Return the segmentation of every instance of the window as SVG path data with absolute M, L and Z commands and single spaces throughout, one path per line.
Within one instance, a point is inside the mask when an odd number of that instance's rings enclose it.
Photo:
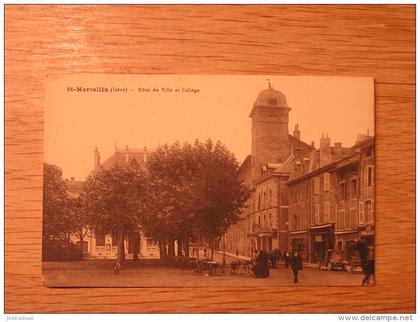
M 311 211 L 310 220 L 310 225 L 315 225 L 314 214 L 314 210 L 312 213 Z M 313 207 L 314 209 L 314 206 Z
M 133 158 L 131 162 L 130 163 L 130 167 L 135 170 L 138 171 L 140 168 L 140 166 L 137 160 Z
M 331 222 L 330 209 L 330 202 L 328 201 L 324 201 L 324 209 L 325 221 L 327 222 Z
M 356 178 L 353 178 L 351 181 L 351 194 L 352 198 L 358 197 L 357 196 L 357 182 Z
M 146 244 L 147 248 L 152 248 L 154 245 L 155 244 L 153 240 L 151 239 L 146 239 Z
M 357 226 L 357 212 L 356 208 L 351 208 L 350 211 L 350 225 L 352 229 L 355 229 Z
M 372 209 L 372 205 L 371 201 L 366 201 L 364 206 L 365 214 L 365 223 L 368 224 L 373 222 Z
M 367 148 L 366 153 L 366 157 L 369 157 L 373 155 L 373 146 L 369 146 L 371 147 Z
M 337 228 L 340 229 L 344 229 L 344 220 L 345 212 L 344 210 L 340 210 L 339 212 L 338 210 L 337 217 Z
M 350 229 L 351 226 L 350 213 L 346 212 L 345 213 L 345 229 Z
M 359 224 L 363 224 L 364 222 L 364 217 L 363 204 L 364 206 L 363 202 L 359 202 Z
M 314 205 L 314 212 L 315 220 L 315 224 L 319 224 L 320 223 L 319 210 L 319 205 L 320 204 L 316 203 Z
M 316 177 L 312 180 L 314 180 L 314 192 L 315 194 L 319 194 L 319 189 L 320 191 L 319 187 L 320 185 L 319 181 L 319 177 Z
M 269 202 L 271 206 L 272 203 L 272 192 L 270 188 L 269 193 Z
M 105 235 L 101 234 L 99 234 L 95 236 L 96 242 L 96 246 L 105 246 Z
M 271 99 L 270 100 L 270 105 L 277 105 L 277 99 L 273 98 Z
M 372 186 L 373 184 L 373 167 L 371 166 L 370 165 L 367 169 L 367 186 Z
M 262 209 L 261 208 L 261 195 L 259 192 L 258 199 L 258 210 Z
M 330 191 L 330 175 L 329 173 L 325 173 L 324 176 L 324 191 L 326 192 Z
M 339 200 L 343 201 L 346 200 L 346 187 L 345 182 L 341 182 L 339 185 Z

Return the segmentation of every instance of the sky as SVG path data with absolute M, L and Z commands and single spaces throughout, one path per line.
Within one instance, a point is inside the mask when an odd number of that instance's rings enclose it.
M 240 164 L 251 151 L 251 121 L 249 114 L 259 93 L 268 87 L 268 78 L 273 88 L 284 94 L 291 109 L 289 115 L 289 133 L 293 134 L 294 125 L 298 122 L 302 141 L 309 143 L 314 140 L 316 148 L 323 133 L 328 133 L 332 143 L 340 142 L 345 146 L 352 146 L 355 142 L 358 134 L 374 134 L 374 78 L 362 77 L 346 77 L 222 75 L 128 75 L 106 74 L 73 74 L 50 76 L 47 81 L 44 126 L 44 161 L 59 166 L 63 171 L 63 178 L 73 177 L 83 181 L 93 168 L 94 149 L 98 147 L 102 163 L 114 153 L 115 147 L 144 148 L 153 149 L 160 144 L 210 139 L 222 141 L 236 156 Z M 107 88 L 109 92 L 76 92 L 76 87 L 89 88 Z

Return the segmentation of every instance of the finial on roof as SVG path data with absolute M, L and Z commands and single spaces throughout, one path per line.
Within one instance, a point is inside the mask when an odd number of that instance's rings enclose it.
M 272 89 L 273 88 L 271 84 L 270 79 L 265 79 L 268 81 L 268 85 L 269 89 Z
M 117 140 L 115 140 L 115 145 L 114 143 L 115 151 L 117 151 Z

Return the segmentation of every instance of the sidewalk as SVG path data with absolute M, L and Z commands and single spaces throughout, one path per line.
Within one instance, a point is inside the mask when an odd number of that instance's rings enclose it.
M 243 260 L 247 260 L 247 261 L 251 260 L 251 257 L 240 255 L 237 256 L 236 254 L 228 252 L 225 252 L 226 257 L 229 257 L 235 259 Z M 303 267 L 306 268 L 318 269 L 318 263 L 303 262 Z M 361 268 L 358 267 L 353 270 L 353 273 L 360 273 L 362 272 Z M 282 260 L 280 260 L 279 266 L 282 265 L 284 266 L 284 261 Z M 223 255 L 223 252 L 221 251 L 218 251 L 214 252 L 220 254 L 218 255 Z M 321 268 L 321 270 L 328 270 L 325 268 Z

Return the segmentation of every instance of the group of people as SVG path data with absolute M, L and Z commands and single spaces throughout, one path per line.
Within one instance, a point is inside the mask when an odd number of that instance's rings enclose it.
M 255 249 L 255 254 L 253 258 L 253 271 L 256 278 L 265 278 L 270 275 L 269 268 L 270 263 L 273 268 L 277 268 L 279 260 L 283 257 L 285 264 L 286 269 L 290 265 L 293 272 L 294 283 L 298 283 L 298 277 L 299 271 L 303 269 L 301 253 L 296 249 L 292 251 L 292 256 L 290 256 L 288 251 L 286 251 L 282 254 L 281 250 L 276 249 L 268 253 L 264 250 L 259 251 Z

